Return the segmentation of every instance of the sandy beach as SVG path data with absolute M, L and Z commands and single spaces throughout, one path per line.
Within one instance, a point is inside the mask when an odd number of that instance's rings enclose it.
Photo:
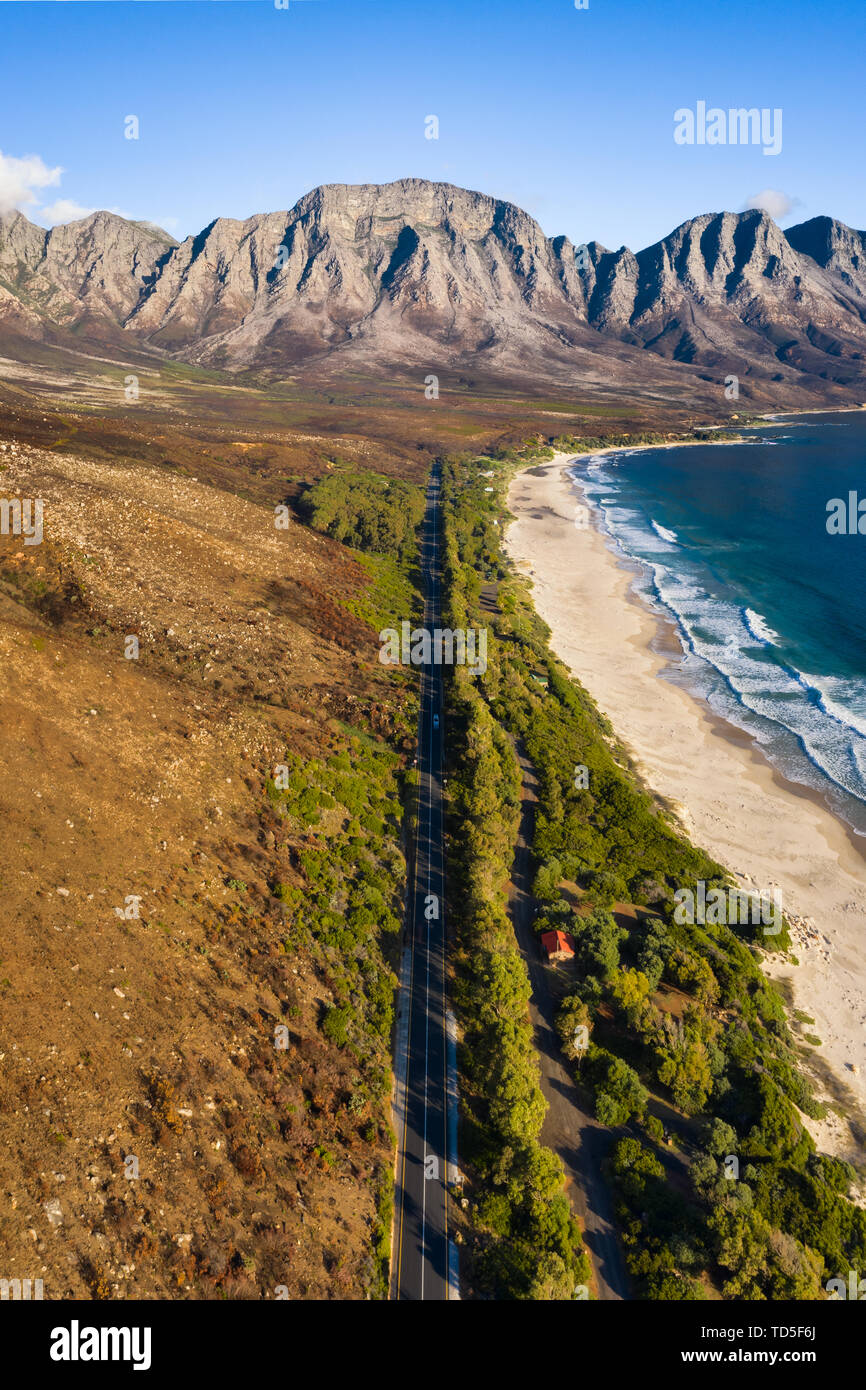
M 866 850 L 819 798 L 785 781 L 767 762 L 751 739 L 713 714 L 707 705 L 659 675 L 681 652 L 674 627 L 661 621 L 631 590 L 634 575 L 600 531 L 574 524 L 582 495 L 565 471 L 575 456 L 562 453 L 515 476 L 507 501 L 515 520 L 506 529 L 506 548 L 517 569 L 531 579 L 536 608 L 551 630 L 553 648 L 608 717 L 652 790 L 677 808 L 684 830 L 747 888 L 769 891 L 778 884 L 786 916 L 800 919 L 792 933 L 797 966 L 778 956 L 768 959 L 767 974 L 792 982 L 794 1006 L 815 1020 L 799 1030 L 822 1039 L 814 1054 L 833 1073 L 836 1097 L 847 1091 L 848 1108 L 866 1113 Z M 806 1121 L 821 1149 L 851 1157 L 856 1151 L 847 1125 L 833 1114 L 825 1122 Z M 819 1084 L 818 1097 L 831 1099 L 831 1091 Z

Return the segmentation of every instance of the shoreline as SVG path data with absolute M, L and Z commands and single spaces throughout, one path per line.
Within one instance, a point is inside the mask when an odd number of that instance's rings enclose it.
M 866 403 L 855 406 L 819 407 L 815 408 L 800 408 L 770 413 L 762 413 L 758 418 L 762 420 L 773 421 L 784 420 L 790 416 L 820 414 L 851 413 L 862 413 L 866 408 Z
M 528 466 L 512 478 L 506 504 L 514 519 L 505 525 L 504 546 L 517 571 L 531 580 L 533 605 L 551 630 L 552 648 L 608 718 L 644 784 L 674 810 L 685 833 L 748 888 L 781 888 L 786 915 L 792 922 L 792 947 L 798 966 L 778 954 L 766 955 L 764 972 L 792 995 L 793 1005 L 815 1020 L 791 1031 L 804 1047 L 806 1032 L 823 1040 L 803 1062 L 815 1077 L 817 1096 L 863 1120 L 866 1104 L 866 845 L 814 789 L 789 782 L 750 735 L 714 712 L 682 684 L 662 677 L 683 652 L 675 620 L 653 612 L 633 588 L 638 565 L 623 558 L 600 529 L 577 529 L 572 521 L 583 494 L 565 471 L 581 459 L 614 452 L 683 446 L 668 442 L 641 446 L 613 446 L 583 455 L 564 453 Z M 803 1119 L 821 1149 L 845 1157 L 858 1151 L 847 1124 L 831 1112 L 824 1121 Z

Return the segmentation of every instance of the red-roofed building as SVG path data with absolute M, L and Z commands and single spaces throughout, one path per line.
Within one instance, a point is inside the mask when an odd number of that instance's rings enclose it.
M 557 930 L 544 933 L 540 937 L 542 948 L 546 953 L 548 961 L 558 962 L 573 959 L 575 952 L 575 945 L 574 938 L 568 933 Z

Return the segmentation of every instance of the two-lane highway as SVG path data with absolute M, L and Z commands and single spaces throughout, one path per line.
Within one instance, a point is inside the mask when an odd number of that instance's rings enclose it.
M 448 1177 L 448 1122 L 443 821 L 442 810 L 443 686 L 441 665 L 430 664 L 421 667 L 418 759 L 419 801 L 416 855 L 409 902 L 406 966 L 400 997 L 396 1067 L 398 1090 L 398 1140 L 392 1290 L 393 1298 L 439 1300 L 449 1298 Z M 439 467 L 433 465 L 420 544 L 420 556 L 425 582 L 424 628 L 432 635 L 441 627 L 439 548 Z

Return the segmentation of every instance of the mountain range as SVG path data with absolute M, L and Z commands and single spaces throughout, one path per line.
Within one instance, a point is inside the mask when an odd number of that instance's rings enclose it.
M 131 349 L 231 371 L 294 377 L 316 368 L 332 373 L 387 368 L 398 372 L 477 373 L 549 384 L 655 382 L 660 390 L 686 373 L 707 382 L 735 373 L 755 399 L 815 399 L 866 396 L 866 234 L 823 216 L 783 231 L 762 210 L 702 214 L 643 251 L 609 250 L 596 241 L 578 249 L 564 236 L 548 238 L 530 216 L 509 202 L 442 183 L 406 179 L 383 185 L 324 185 L 303 196 L 291 211 L 217 220 L 179 244 L 161 229 L 102 211 L 47 232 L 18 212 L 0 218 L 0 337 L 66 346 Z

